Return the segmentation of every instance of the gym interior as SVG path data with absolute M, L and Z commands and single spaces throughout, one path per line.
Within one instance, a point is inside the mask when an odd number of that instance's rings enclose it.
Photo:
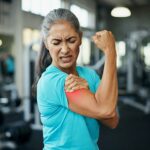
M 55 8 L 65 8 L 69 9 L 76 14 L 79 19 L 83 34 L 83 40 L 79 57 L 77 61 L 79 65 L 91 67 L 101 76 L 102 76 L 105 57 L 102 52 L 99 51 L 92 41 L 91 37 L 97 31 L 104 30 L 104 29 L 112 31 L 116 39 L 117 61 L 117 68 L 119 88 L 118 103 L 117 109 L 119 116 L 119 124 L 116 129 L 110 129 L 102 125 L 99 142 L 102 150 L 150 150 L 150 18 L 150 1 L 148 0 L 73 0 L 0 0 L 0 150 L 41 150 L 43 146 L 42 127 L 36 100 L 32 95 L 32 87 L 35 77 L 35 66 L 41 42 L 40 30 L 42 21 L 45 15 L 51 10 Z M 123 8 L 123 9 L 116 13 L 114 8 Z

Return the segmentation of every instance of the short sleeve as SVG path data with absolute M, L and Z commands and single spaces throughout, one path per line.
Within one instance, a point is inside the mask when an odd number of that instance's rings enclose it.
M 48 75 L 41 77 L 41 78 L 38 83 L 37 88 L 37 98 L 40 105 L 44 105 L 43 104 L 50 106 L 57 107 L 55 106 L 60 106 L 68 108 L 68 103 L 64 88 L 65 80 L 67 76 L 66 74 L 51 74 L 53 75 Z
M 89 87 L 91 92 L 95 93 L 96 92 L 101 80 L 100 81 L 100 76 L 98 75 L 96 71 L 89 67 L 78 66 L 77 68 L 78 74 L 79 72 L 80 77 L 84 78 L 88 83 Z

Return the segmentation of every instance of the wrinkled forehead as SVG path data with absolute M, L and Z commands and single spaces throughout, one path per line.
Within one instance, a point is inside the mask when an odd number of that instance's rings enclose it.
M 75 29 L 72 24 L 67 21 L 63 20 L 59 20 L 52 25 L 51 26 L 49 30 L 48 38 L 49 36 L 53 37 L 64 38 L 71 36 L 78 36 L 79 34 Z

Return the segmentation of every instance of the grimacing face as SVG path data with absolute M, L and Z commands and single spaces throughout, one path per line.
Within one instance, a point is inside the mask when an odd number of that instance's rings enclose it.
M 81 44 L 81 38 L 82 34 L 81 33 L 77 33 L 73 26 L 68 22 L 63 20 L 59 20 L 61 21 L 58 21 L 52 25 L 49 31 L 49 34 L 46 40 L 46 47 L 49 51 L 50 54 L 52 58 L 52 64 L 57 67 L 63 70 L 74 69 L 76 65 L 76 61 L 79 53 L 79 48 Z

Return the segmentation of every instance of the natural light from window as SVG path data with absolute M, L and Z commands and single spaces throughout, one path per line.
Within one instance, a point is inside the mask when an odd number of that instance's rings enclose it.
M 84 37 L 82 39 L 82 44 L 80 48 L 80 52 L 77 60 L 77 64 L 80 65 L 88 65 L 90 63 L 91 49 L 91 42 L 88 38 Z
M 56 9 L 61 7 L 61 0 L 22 0 L 22 10 L 30 12 L 35 14 L 44 16 L 48 14 L 47 13 L 51 10 Z
M 143 51 L 144 55 L 144 61 L 146 65 L 146 66 L 150 67 L 150 43 L 148 43 L 146 47 L 145 45 L 143 48 L 144 53 Z
M 117 59 L 117 68 L 120 68 L 122 65 L 122 60 L 124 55 L 125 57 L 126 51 L 126 45 L 124 41 L 118 41 L 117 43 L 116 41 L 116 45 Z
M 88 17 L 89 19 L 88 15 L 89 15 L 87 10 L 80 7 L 76 5 L 71 5 L 71 10 L 78 18 L 81 26 L 84 27 L 88 27 L 89 26 L 88 21 Z

